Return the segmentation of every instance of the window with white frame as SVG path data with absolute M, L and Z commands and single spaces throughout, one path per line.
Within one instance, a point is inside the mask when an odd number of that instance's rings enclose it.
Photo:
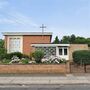
M 64 48 L 64 55 L 67 55 L 67 48 Z
M 21 47 L 21 39 L 19 38 L 15 38 L 17 37 L 13 38 L 15 37 L 11 38 L 9 38 L 9 52 L 21 52 L 20 45 Z
M 62 52 L 62 48 L 59 48 L 59 55 L 60 55 L 64 54 Z
M 68 55 L 68 52 L 67 47 L 60 47 L 59 50 L 59 55 Z

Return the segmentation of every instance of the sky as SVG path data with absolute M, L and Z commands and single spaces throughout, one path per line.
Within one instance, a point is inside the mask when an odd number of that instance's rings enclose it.
M 53 32 L 53 40 L 57 35 L 60 38 L 62 38 L 62 36 L 74 34 L 77 36 L 90 37 L 90 0 L 0 0 L 0 39 L 3 36 L 1 32 L 40 32 L 42 31 L 40 27 L 44 23 L 47 28 L 44 29 L 45 32 Z

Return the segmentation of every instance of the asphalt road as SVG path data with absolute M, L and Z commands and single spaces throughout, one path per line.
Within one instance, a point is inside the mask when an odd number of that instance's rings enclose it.
M 0 90 L 90 90 L 90 85 L 33 85 L 27 86 L 23 85 L 21 86 L 0 86 Z

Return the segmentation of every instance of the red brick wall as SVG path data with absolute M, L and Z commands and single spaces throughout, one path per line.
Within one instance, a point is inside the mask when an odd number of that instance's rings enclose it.
M 41 65 L 0 65 L 0 73 L 25 73 L 23 74 L 28 73 L 34 74 L 35 73 L 39 73 L 43 74 L 44 73 L 55 73 L 53 74 L 57 73 L 59 74 L 60 73 L 69 73 L 69 70 L 66 70 L 70 68 L 67 67 L 67 64 L 53 65 L 45 65 L 39 64 Z
M 28 54 L 29 55 L 31 51 L 32 53 L 33 49 L 31 46 L 31 44 L 35 44 L 44 43 L 51 43 L 51 36 L 42 36 L 44 37 L 40 36 L 23 36 L 23 52 L 24 54 Z M 7 48 L 7 40 L 8 36 L 5 36 L 5 48 Z
M 40 36 L 23 36 L 23 52 L 24 54 L 28 54 L 29 56 L 30 52 L 34 51 L 32 50 L 33 48 L 31 46 L 31 44 L 35 44 L 44 43 L 51 43 L 51 36 L 42 36 L 44 37 Z

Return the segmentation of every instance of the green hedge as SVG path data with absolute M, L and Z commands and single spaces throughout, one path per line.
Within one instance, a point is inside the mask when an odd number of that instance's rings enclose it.
M 88 50 L 79 50 L 81 51 L 77 51 L 73 52 L 73 61 L 78 64 L 81 64 L 86 65 L 90 64 L 90 51 Z

